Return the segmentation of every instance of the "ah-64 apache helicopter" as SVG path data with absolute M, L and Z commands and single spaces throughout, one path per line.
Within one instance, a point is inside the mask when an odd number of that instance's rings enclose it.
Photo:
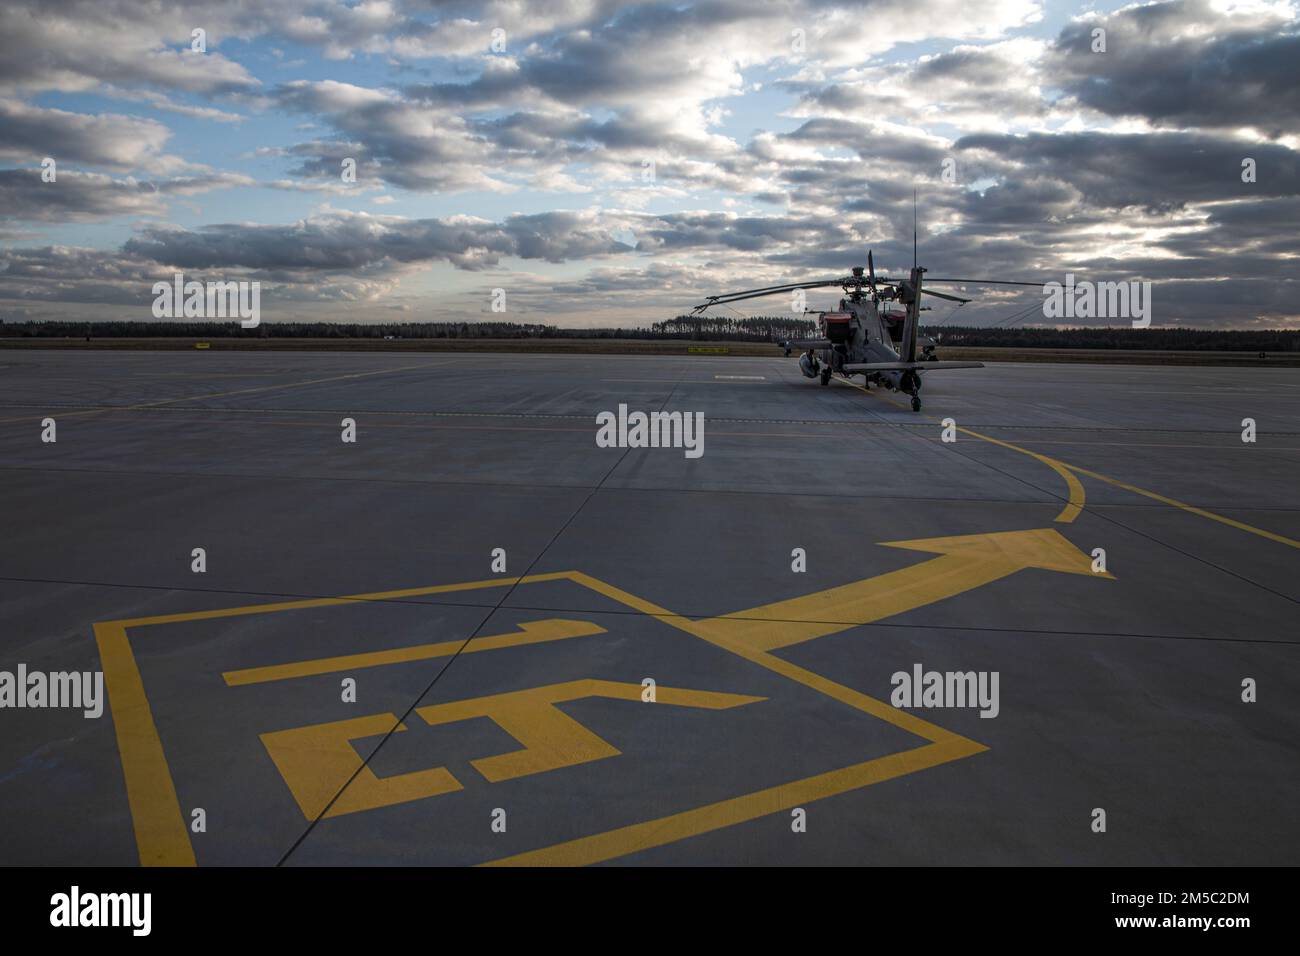
M 778 342 L 788 356 L 792 349 L 808 350 L 799 358 L 802 374 L 828 385 L 832 375 L 864 374 L 868 389 L 873 382 L 910 395 L 912 410 L 921 410 L 920 391 L 923 371 L 984 367 L 982 362 L 938 361 L 933 354 L 933 343 L 926 345 L 923 355 L 918 355 L 918 328 L 922 294 L 963 304 L 972 300 L 922 287 L 926 269 L 913 265 L 908 280 L 876 276 L 872 254 L 869 250 L 866 269 L 854 267 L 850 276 L 760 288 L 709 297 L 693 310 L 696 315 L 712 306 L 805 289 L 840 286 L 845 290 L 837 311 L 818 313 L 819 338 Z M 1041 283 L 1000 280 L 928 279 L 929 283 L 1013 285 L 1041 287 Z M 904 312 L 889 311 L 884 304 L 896 301 L 906 306 Z

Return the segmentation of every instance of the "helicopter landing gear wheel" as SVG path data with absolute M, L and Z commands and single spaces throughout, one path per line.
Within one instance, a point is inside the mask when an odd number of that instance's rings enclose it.
M 829 364 L 823 367 L 820 374 L 820 384 L 823 386 L 828 386 L 831 378 L 832 370 Z
M 913 411 L 916 412 L 920 411 L 922 406 L 919 395 L 913 395 L 911 399 L 911 406 Z

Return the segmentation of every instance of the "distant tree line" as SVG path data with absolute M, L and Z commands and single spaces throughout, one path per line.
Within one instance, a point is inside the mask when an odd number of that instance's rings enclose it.
M 0 322 L 0 338 L 55 338 L 172 337 L 209 339 L 232 338 L 417 339 L 467 338 L 472 339 L 603 339 L 729 341 L 766 342 L 811 335 L 816 327 L 814 321 L 786 316 L 730 317 L 707 315 L 680 315 L 644 328 L 561 328 L 553 325 L 504 322 L 422 322 L 370 324 L 321 322 L 264 322 L 254 329 L 244 329 L 236 322 L 101 321 L 91 322 Z M 1185 328 L 985 328 L 954 326 L 924 326 L 925 334 L 939 338 L 940 346 L 1042 348 L 1194 350 L 1276 352 L 1300 350 L 1300 330 L 1208 330 Z
M 212 339 L 227 338 L 346 338 L 369 339 L 398 338 L 522 338 L 566 335 L 569 331 L 546 325 L 502 322 L 442 323 L 404 323 L 264 322 L 252 329 L 244 329 L 236 322 L 153 321 L 39 322 L 7 323 L 0 319 L 0 337 L 174 337 Z
M 88 337 L 97 338 L 128 337 L 238 338 L 417 339 L 467 338 L 492 339 L 547 338 L 672 339 L 752 341 L 772 341 L 811 333 L 815 327 L 814 321 L 781 317 L 728 318 L 684 315 L 644 328 L 564 328 L 541 324 L 524 324 L 498 321 L 447 323 L 432 322 L 368 324 L 323 322 L 264 322 L 254 329 L 243 329 L 237 322 L 103 321 L 84 323 L 51 321 L 45 322 L 0 323 L 0 337 Z
M 812 335 L 816 329 L 816 321 L 785 316 L 732 317 L 704 314 L 700 315 L 679 315 L 672 319 L 655 323 L 650 327 L 653 337 L 704 340 L 774 341 Z
M 1300 330 L 1220 330 L 1181 328 L 1152 328 L 1112 327 L 1060 329 L 1024 327 L 1008 328 L 976 328 L 956 326 L 924 326 L 925 334 L 939 339 L 940 345 L 975 347 L 1114 349 L 1248 351 L 1279 352 L 1300 350 Z

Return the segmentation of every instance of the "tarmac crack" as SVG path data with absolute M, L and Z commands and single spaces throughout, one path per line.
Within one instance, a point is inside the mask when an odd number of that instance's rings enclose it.
M 496 604 L 489 609 L 469 636 L 445 661 L 428 685 L 412 702 L 366 757 L 364 757 L 348 779 L 277 862 L 276 866 L 283 866 L 314 830 L 319 822 L 363 770 L 367 768 L 395 732 L 427 696 L 475 638 L 515 591 L 521 581 L 527 578 L 553 545 L 564 533 L 611 476 L 634 449 L 629 444 L 604 474 L 599 483 L 593 487 L 533 559 L 523 573 L 509 587 Z M 675 384 L 657 410 L 662 412 L 676 392 Z M 684 368 L 678 380 L 685 374 Z

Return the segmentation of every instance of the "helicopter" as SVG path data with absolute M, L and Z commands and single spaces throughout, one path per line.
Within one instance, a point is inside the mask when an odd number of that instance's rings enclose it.
M 864 374 L 868 390 L 873 383 L 910 395 L 912 411 L 921 411 L 922 372 L 985 367 L 981 362 L 940 361 L 934 354 L 934 341 L 918 342 L 922 295 L 964 304 L 973 300 L 923 287 L 924 283 L 1013 285 L 1042 287 L 1041 283 L 995 280 L 939 278 L 923 280 L 927 270 L 914 264 L 907 279 L 876 276 L 872 251 L 868 250 L 867 267 L 853 267 L 849 276 L 774 286 L 706 297 L 706 301 L 694 307 L 693 314 L 701 314 L 708 308 L 748 299 L 808 289 L 839 286 L 845 291 L 836 311 L 817 312 L 820 337 L 777 342 L 788 357 L 794 349 L 805 350 L 799 361 L 801 371 L 807 378 L 818 378 L 825 387 L 835 373 L 846 379 L 855 374 Z M 889 309 L 888 304 L 896 302 L 906 307 L 902 312 Z

